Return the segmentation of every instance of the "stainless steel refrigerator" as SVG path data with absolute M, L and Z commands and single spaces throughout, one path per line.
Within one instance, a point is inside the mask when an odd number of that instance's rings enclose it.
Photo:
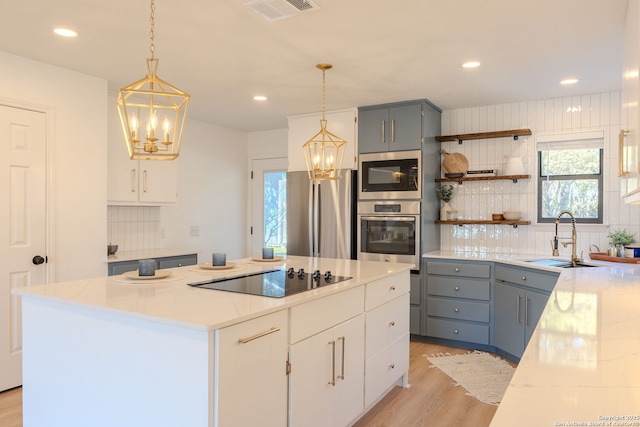
M 355 259 L 356 252 L 355 237 L 355 203 L 357 199 L 356 171 L 343 170 L 341 179 L 333 181 L 310 181 L 307 172 L 287 172 L 287 191 L 286 195 L 287 223 L 287 255 L 314 256 L 344 259 Z

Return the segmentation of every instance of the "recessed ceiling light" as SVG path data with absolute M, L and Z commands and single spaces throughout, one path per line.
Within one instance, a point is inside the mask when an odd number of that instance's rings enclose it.
M 476 61 L 470 61 L 463 64 L 463 68 L 476 68 L 480 66 L 481 64 L 480 62 Z
M 58 28 L 54 29 L 54 31 L 55 34 L 65 37 L 76 37 L 78 33 L 70 29 L 64 28 Z
M 254 100 L 259 101 L 266 101 L 267 99 L 267 97 L 262 95 L 257 95 L 253 97 Z
M 560 84 L 565 85 L 569 85 L 574 84 L 578 82 L 578 79 L 576 78 L 568 78 L 561 81 L 560 80 Z

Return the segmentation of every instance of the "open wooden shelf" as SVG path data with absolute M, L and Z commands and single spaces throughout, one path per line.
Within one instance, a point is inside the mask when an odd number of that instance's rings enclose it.
M 526 221 L 520 220 L 516 221 L 502 220 L 498 221 L 488 220 L 453 220 L 449 221 L 441 220 L 436 220 L 435 223 L 445 225 L 468 225 L 472 224 L 493 225 L 509 225 L 515 228 L 519 225 L 530 225 L 530 221 Z
M 468 176 L 457 178 L 441 178 L 435 179 L 435 182 L 454 182 L 461 183 L 465 181 L 479 181 L 502 180 L 511 180 L 515 183 L 519 179 L 528 179 L 532 176 L 528 175 L 504 175 L 502 176 L 488 176 L 478 177 Z
M 439 136 L 435 136 L 435 140 L 439 142 L 457 141 L 461 143 L 466 140 L 487 139 L 491 138 L 512 137 L 517 140 L 519 136 L 527 136 L 532 134 L 531 130 L 527 128 L 519 129 L 499 131 L 485 132 L 466 134 L 453 135 Z

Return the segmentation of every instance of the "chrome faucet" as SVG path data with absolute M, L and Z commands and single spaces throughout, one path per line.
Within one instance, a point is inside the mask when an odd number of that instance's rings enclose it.
M 576 221 L 574 216 L 571 212 L 567 210 L 562 210 L 557 216 L 555 223 L 555 235 L 553 240 L 551 241 L 553 253 L 553 256 L 559 256 L 559 247 L 558 243 L 561 243 L 565 248 L 571 244 L 572 248 L 571 262 L 574 268 L 578 263 L 584 262 L 583 261 L 582 257 L 578 257 L 576 254 L 577 239 L 576 226 Z M 560 241 L 558 234 L 558 226 L 561 217 L 566 214 L 571 217 L 572 221 L 572 233 L 570 241 Z

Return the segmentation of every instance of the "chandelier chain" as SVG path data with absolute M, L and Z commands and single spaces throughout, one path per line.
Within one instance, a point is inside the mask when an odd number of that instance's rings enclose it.
M 325 120 L 325 104 L 326 86 L 325 81 L 326 83 L 325 75 L 325 71 L 323 68 L 322 73 L 322 120 Z
M 155 4 L 154 0 L 151 0 L 151 5 L 150 26 L 150 34 L 149 32 L 150 40 L 150 47 L 151 59 L 154 59 L 155 47 L 154 40 L 155 32 L 154 34 L 155 18 Z

